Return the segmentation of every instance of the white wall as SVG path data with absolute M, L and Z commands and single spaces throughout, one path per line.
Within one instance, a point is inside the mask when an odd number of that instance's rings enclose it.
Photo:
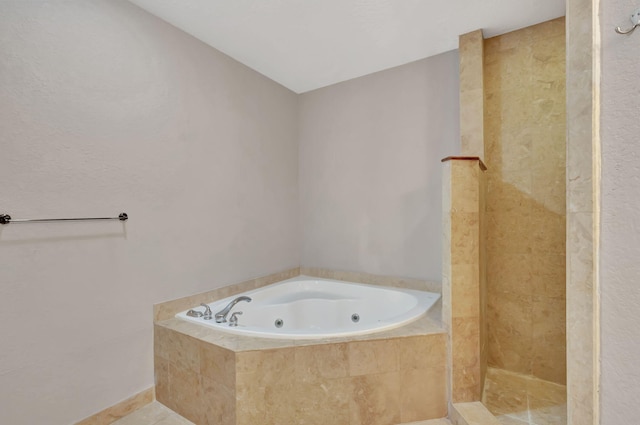
M 601 1 L 602 65 L 601 96 L 602 189 L 600 278 L 601 292 L 601 363 L 602 367 L 601 394 L 601 424 L 612 425 L 637 423 L 640 416 L 640 405 L 637 398 L 640 393 L 640 278 L 640 79 L 640 54 L 640 34 L 638 30 L 628 36 L 617 35 L 614 31 L 615 26 L 627 27 L 629 15 L 639 3 L 620 0 Z
M 302 265 L 397 276 L 441 280 L 441 158 L 459 153 L 458 54 L 454 51 L 300 95 L 300 191 L 303 237 Z
M 0 210 L 18 218 L 116 215 L 125 210 L 131 217 L 127 223 L 9 224 L 0 229 L 0 424 L 66 424 L 81 419 L 153 385 L 152 350 L 152 304 L 299 265 L 298 205 L 297 96 L 289 91 L 125 1 L 105 0 L 26 1 L 2 0 L 0 8 Z

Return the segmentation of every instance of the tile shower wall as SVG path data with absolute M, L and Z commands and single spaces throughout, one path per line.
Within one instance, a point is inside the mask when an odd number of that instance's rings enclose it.
M 443 321 L 449 332 L 451 379 L 451 402 L 468 402 L 480 400 L 482 388 L 481 369 L 481 326 L 480 313 L 481 309 L 480 294 L 480 204 L 482 177 L 481 162 L 477 159 L 446 159 L 444 165 L 443 181 L 444 185 L 443 208 L 443 251 Z
M 562 18 L 485 40 L 485 161 L 487 165 L 487 250 L 489 365 L 563 384 L 566 380 L 565 307 L 565 147 L 565 26 Z

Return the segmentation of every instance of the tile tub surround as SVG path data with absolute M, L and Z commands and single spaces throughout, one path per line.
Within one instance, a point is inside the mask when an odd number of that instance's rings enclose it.
M 441 283 L 433 281 L 420 279 L 378 275 L 360 272 L 332 270 L 330 269 L 300 266 L 300 275 L 336 280 L 341 280 L 350 282 L 393 287 L 441 293 Z
M 565 302 L 566 262 L 565 257 L 566 213 L 565 174 L 566 164 L 565 21 L 561 18 L 485 40 L 484 46 L 485 132 L 485 160 L 487 164 L 487 316 L 489 336 L 488 364 L 492 366 L 562 384 L 566 383 L 566 315 Z
M 155 350 L 156 397 L 158 401 L 197 424 L 253 424 L 312 423 L 386 425 L 445 417 L 447 413 L 445 373 L 446 369 L 446 337 L 439 323 L 427 316 L 404 327 L 372 335 L 326 341 L 282 340 L 251 338 L 228 334 L 176 319 L 157 322 L 155 326 Z
M 198 306 L 202 303 L 206 303 L 265 286 L 300 275 L 300 268 L 293 268 L 281 272 L 233 284 L 205 292 L 157 304 L 153 306 L 154 321 L 158 321 L 168 319 L 173 317 L 180 312 Z

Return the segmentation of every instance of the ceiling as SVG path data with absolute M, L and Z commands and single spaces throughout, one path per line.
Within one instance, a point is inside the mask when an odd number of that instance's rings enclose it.
M 565 15 L 565 0 L 254 0 L 129 0 L 135 4 L 297 93 L 301 93 L 452 50 L 458 48 L 458 35 L 481 28 L 487 38 Z

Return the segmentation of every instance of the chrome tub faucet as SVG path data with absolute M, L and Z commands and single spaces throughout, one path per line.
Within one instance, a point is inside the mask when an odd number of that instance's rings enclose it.
M 227 323 L 227 316 L 231 310 L 238 302 L 243 301 L 251 302 L 253 300 L 249 297 L 245 296 L 240 296 L 231 301 L 225 308 L 215 314 L 215 319 L 216 323 Z

